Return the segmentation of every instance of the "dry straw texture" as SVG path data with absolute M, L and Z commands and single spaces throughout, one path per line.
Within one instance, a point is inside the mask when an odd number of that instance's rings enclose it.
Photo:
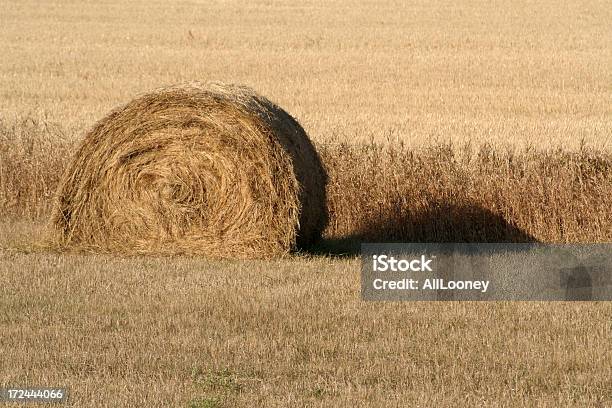
M 326 175 L 315 150 L 301 126 L 286 112 L 248 88 L 231 85 L 191 83 L 163 89 L 144 95 L 113 111 L 88 132 L 60 184 L 52 219 L 60 247 L 124 253 L 197 254 L 215 257 L 266 257 L 284 254 L 298 246 L 307 245 L 318 238 L 326 223 L 325 198 Z
M 517 241 L 568 242 L 612 242 L 612 208 L 609 203 L 612 192 L 612 157 L 609 153 L 586 147 L 573 152 L 556 149 L 518 149 L 495 146 L 460 144 L 455 145 L 437 144 L 421 148 L 400 144 L 383 145 L 334 143 L 317 146 L 329 178 L 326 197 L 329 222 L 324 234 L 323 251 L 352 251 L 360 241 L 484 242 Z M 52 191 L 57 187 L 59 176 L 68 164 L 64 158 L 77 149 L 62 129 L 45 123 L 28 120 L 21 123 L 0 123 L 0 210 L 1 218 L 39 220 L 49 215 Z
M 323 147 L 319 150 L 330 175 L 328 187 L 329 237 L 341 240 L 345 243 L 389 241 L 420 242 L 608 242 L 612 241 L 612 209 L 610 205 L 612 194 L 612 155 L 585 147 L 575 152 L 556 150 L 510 149 L 465 144 L 461 145 L 433 145 L 427 148 L 415 149 L 402 145 L 387 146 L 373 145 L 354 146 L 346 145 Z

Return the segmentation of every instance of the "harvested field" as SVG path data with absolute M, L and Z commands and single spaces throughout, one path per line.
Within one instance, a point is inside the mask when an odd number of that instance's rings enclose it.
M 612 242 L 612 109 L 612 47 L 612 7 L 605 1 L 474 2 L 320 1 L 179 1 L 140 0 L 128 2 L 0 0 L 0 386 L 69 386 L 71 407 L 343 407 L 370 406 L 611 407 L 612 306 L 605 302 L 523 302 L 371 303 L 361 301 L 357 244 L 363 240 Z M 328 176 L 325 201 L 328 221 L 321 243 L 274 260 L 213 260 L 202 256 L 108 255 L 51 251 L 45 246 L 55 194 L 66 171 L 75 170 L 70 163 L 93 125 L 115 108 L 153 89 L 196 80 L 243 84 L 270 98 L 297 119 L 316 147 Z

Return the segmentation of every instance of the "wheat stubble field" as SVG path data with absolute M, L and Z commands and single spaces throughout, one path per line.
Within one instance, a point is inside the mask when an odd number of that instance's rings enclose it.
M 359 262 L 352 252 L 359 241 L 481 241 L 612 242 L 612 25 L 611 2 L 382 2 L 259 1 L 249 2 L 73 1 L 45 2 L 0 0 L 0 385 L 67 386 L 71 392 L 69 407 L 387 406 L 540 406 L 607 407 L 612 405 L 612 306 L 602 303 L 364 303 L 359 298 Z M 329 175 L 327 196 L 329 219 L 324 242 L 314 249 L 277 260 L 214 261 L 196 257 L 133 257 L 48 251 L 42 243 L 55 189 L 83 133 L 112 108 L 152 88 L 196 79 L 248 84 L 295 115 L 316 145 Z

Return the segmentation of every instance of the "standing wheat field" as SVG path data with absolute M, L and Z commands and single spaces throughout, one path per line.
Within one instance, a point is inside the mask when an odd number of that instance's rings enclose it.
M 608 1 L 537 2 L 263 1 L 125 1 L 0 1 L 0 386 L 66 386 L 71 391 L 66 407 L 98 407 L 371 406 L 612 407 L 612 305 L 604 302 L 471 302 L 421 303 L 365 302 L 360 299 L 358 244 L 375 241 L 612 243 L 612 6 Z M 62 252 L 47 243 L 58 195 L 70 174 L 81 177 L 80 195 L 89 201 L 94 183 L 79 173 L 87 168 L 105 177 L 110 148 L 95 162 L 77 152 L 108 112 L 156 89 L 193 81 L 244 84 L 292 115 L 320 157 L 319 170 L 295 170 L 293 183 L 326 189 L 305 208 L 315 214 L 323 207 L 325 222 L 311 227 L 324 238 L 315 245 L 294 246 L 304 222 L 288 201 L 289 235 L 282 233 L 282 258 L 218 261 L 191 250 L 191 256 L 160 256 L 179 252 L 166 247 L 148 248 L 147 255 L 100 254 L 96 249 Z M 90 237 L 119 209 L 126 190 L 111 200 L 112 211 L 83 225 Z M 179 187 L 184 180 L 170 159 L 167 170 Z M 152 143 L 171 154 L 174 137 L 166 135 L 166 143 Z M 268 165 L 267 155 L 243 156 Z M 305 198 L 289 187 L 290 200 Z M 103 208 L 94 202 L 88 209 L 90 215 Z M 317 182 L 320 170 L 327 175 L 324 184 Z M 154 115 L 145 107 L 137 117 Z

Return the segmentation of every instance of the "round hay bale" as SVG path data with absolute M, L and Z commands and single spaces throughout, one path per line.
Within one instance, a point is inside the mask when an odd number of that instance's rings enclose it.
M 293 117 L 271 102 L 248 88 L 236 85 L 191 83 L 162 89 L 141 96 L 114 110 L 87 133 L 59 186 L 52 221 L 56 241 L 61 248 L 137 254 L 188 254 L 218 257 L 260 258 L 282 255 L 298 247 L 306 246 L 318 239 L 327 222 L 325 187 L 327 177 L 317 153 L 305 132 Z

